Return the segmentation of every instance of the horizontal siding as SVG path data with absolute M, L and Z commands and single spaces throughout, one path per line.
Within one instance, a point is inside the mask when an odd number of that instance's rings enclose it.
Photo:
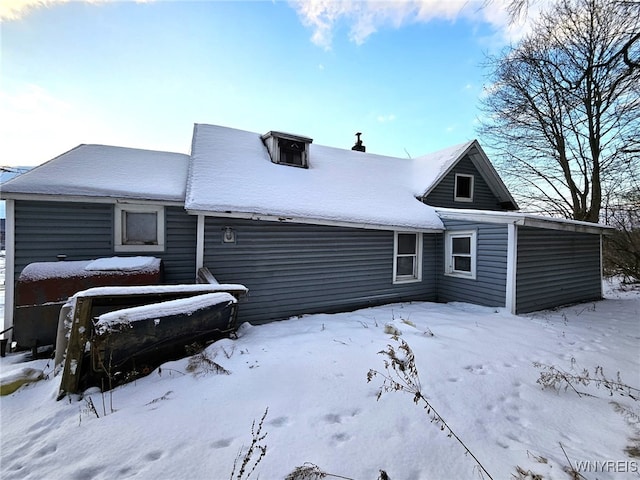
M 16 200 L 15 205 L 15 270 L 17 278 L 24 267 L 30 263 L 57 261 L 57 255 L 66 255 L 67 261 L 88 260 L 103 257 L 149 255 L 163 259 L 165 280 L 168 283 L 193 283 L 195 278 L 196 217 L 190 216 L 181 207 L 165 207 L 165 218 L 166 252 L 133 253 L 113 252 L 114 218 L 113 205 L 105 204 L 66 202 L 45 202 Z
M 462 159 L 440 182 L 430 193 L 424 200 L 426 204 L 437 207 L 474 209 L 501 210 L 499 199 L 493 193 L 487 183 L 476 168 L 468 156 Z M 468 174 L 474 176 L 474 183 L 473 202 L 458 202 L 454 201 L 455 174 Z
M 196 274 L 196 251 L 197 217 L 189 214 L 181 207 L 165 207 L 165 252 L 150 253 L 162 259 L 164 268 L 164 282 L 170 284 L 190 284 L 195 282 Z
M 463 230 L 477 230 L 477 247 L 476 280 L 449 276 L 444 274 L 445 268 L 444 235 L 440 236 L 438 242 L 438 276 L 437 297 L 438 301 L 445 302 L 459 301 L 488 306 L 505 307 L 508 233 L 506 225 L 479 224 L 469 222 L 446 220 L 445 225 L 448 231 Z
M 239 310 L 239 322 L 248 321 L 256 324 L 308 313 L 341 311 L 377 304 L 414 300 L 433 300 L 435 296 L 434 256 L 435 236 L 424 235 L 423 281 L 409 284 L 392 285 L 393 256 L 393 232 L 335 227 L 243 220 L 221 219 L 208 217 L 205 223 L 205 250 L 204 263 L 221 283 L 242 283 L 249 288 L 248 299 L 241 304 Z M 237 244 L 222 243 L 222 228 L 230 225 L 236 232 Z
M 113 206 L 106 204 L 89 204 L 54 202 L 40 202 L 15 200 L 15 267 L 16 277 L 28 263 L 57 261 L 57 255 L 66 255 L 68 261 L 81 260 L 113 256 Z
M 601 298 L 600 235 L 581 233 L 518 227 L 518 248 L 516 290 L 516 313 L 524 313 L 573 303 Z

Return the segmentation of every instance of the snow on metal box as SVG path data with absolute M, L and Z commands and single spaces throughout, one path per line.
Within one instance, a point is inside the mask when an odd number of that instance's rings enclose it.
M 16 286 L 16 305 L 14 315 L 14 325 L 13 340 L 17 342 L 18 348 L 29 348 L 41 345 L 55 344 L 59 310 L 66 299 L 79 291 L 98 286 L 129 285 L 152 285 L 162 283 L 162 261 L 154 257 L 113 257 L 93 260 L 46 262 L 37 262 L 27 265 L 20 274 Z

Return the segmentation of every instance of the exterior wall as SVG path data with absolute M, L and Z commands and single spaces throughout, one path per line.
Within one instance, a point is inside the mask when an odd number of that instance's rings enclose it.
M 495 210 L 503 210 L 500 206 L 500 201 L 493 193 L 484 179 L 468 156 L 466 156 L 459 162 L 423 200 L 426 204 L 437 207 L 450 208 L 474 209 Z M 474 174 L 474 185 L 473 202 L 466 202 L 454 201 L 455 174 Z
M 423 274 L 421 283 L 392 284 L 394 236 L 393 231 L 385 231 L 207 217 L 205 221 L 205 241 L 204 264 L 220 283 L 240 283 L 249 288 L 248 299 L 241 304 L 239 310 L 239 321 L 257 324 L 307 313 L 344 311 L 377 304 L 416 300 L 435 301 L 435 235 L 423 234 Z M 232 227 L 236 233 L 236 244 L 222 243 L 222 229 L 226 226 Z
M 447 231 L 464 230 L 477 230 L 477 240 L 476 279 L 471 279 L 448 276 L 444 274 L 445 268 L 444 234 L 438 236 L 437 249 L 437 270 L 438 274 L 437 285 L 437 300 L 441 302 L 450 302 L 454 301 L 465 302 L 488 306 L 504 307 L 506 296 L 507 268 L 508 228 L 506 224 L 486 224 L 462 221 L 443 220 Z
M 57 261 L 57 255 L 66 255 L 67 260 L 86 260 L 101 257 L 148 255 L 142 252 L 130 253 L 114 252 L 113 246 L 114 242 L 113 231 L 114 206 L 110 204 L 63 202 L 20 201 L 15 200 L 15 269 L 16 279 L 27 264 L 34 262 Z M 164 252 L 150 252 L 148 256 L 153 256 L 163 259 L 165 283 L 195 283 L 195 256 L 196 218 L 188 215 L 181 207 L 165 207 L 165 222 L 166 248 Z
M 524 313 L 573 303 L 600 299 L 602 295 L 601 284 L 600 235 L 593 234 L 540 229 L 529 227 L 518 227 L 518 236 L 516 278 L 516 313 Z

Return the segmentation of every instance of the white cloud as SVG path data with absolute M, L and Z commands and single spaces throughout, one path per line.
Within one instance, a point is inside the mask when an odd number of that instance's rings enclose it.
M 377 121 L 381 123 L 390 122 L 394 121 L 396 118 L 395 114 L 389 114 L 387 115 L 379 115 L 376 117 Z
M 370 0 L 290 0 L 290 4 L 295 9 L 303 24 L 312 30 L 311 42 L 326 49 L 331 49 L 335 28 L 341 25 L 347 25 L 349 29 L 349 39 L 357 44 L 362 44 L 370 36 L 381 28 L 399 28 L 410 23 L 426 23 L 434 19 L 455 20 L 459 18 L 476 19 L 494 26 L 503 38 L 515 39 L 520 38 L 527 28 L 527 24 L 510 24 L 506 8 L 507 0 L 493 0 L 489 2 L 484 0 Z M 538 12 L 532 10 L 529 20 Z
M 37 8 L 50 6 L 56 3 L 65 3 L 70 0 L 3 0 L 0 4 L 0 21 L 16 20 L 22 17 L 32 10 Z
M 19 20 L 32 11 L 39 8 L 48 8 L 60 4 L 68 3 L 72 0 L 0 0 L 0 22 L 6 21 Z M 128 1 L 126 0 L 79 0 L 87 3 L 96 4 L 119 1 Z M 156 0 L 133 0 L 137 3 L 143 3 L 152 2 Z

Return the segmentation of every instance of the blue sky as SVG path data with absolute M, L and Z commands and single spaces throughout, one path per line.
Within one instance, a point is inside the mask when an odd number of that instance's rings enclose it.
M 360 130 L 368 152 L 397 156 L 417 156 L 474 138 L 480 98 L 486 73 L 481 66 L 485 53 L 498 50 L 510 35 L 501 1 L 496 0 L 486 9 L 481 9 L 482 0 L 407 0 L 402 2 L 309 0 L 301 3 L 258 1 L 150 1 L 142 3 L 104 0 L 93 3 L 50 0 L 45 7 L 22 8 L 38 0 L 9 0 L 0 11 L 1 46 L 0 121 L 0 165 L 37 165 L 82 143 L 108 144 L 189 153 L 193 123 L 217 124 L 263 133 L 274 129 L 308 136 L 321 145 L 350 148 Z

